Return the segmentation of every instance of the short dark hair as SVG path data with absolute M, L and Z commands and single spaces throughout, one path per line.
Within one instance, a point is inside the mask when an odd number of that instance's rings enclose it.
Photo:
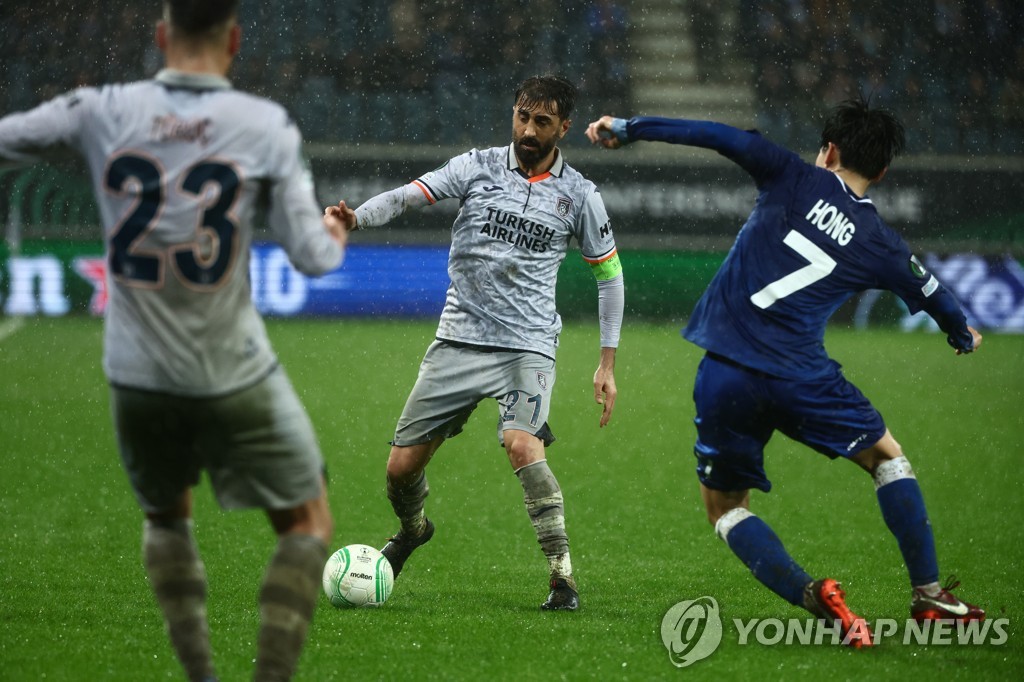
M 889 165 L 894 157 L 903 152 L 905 145 L 905 127 L 892 112 L 882 108 L 871 108 L 869 102 L 861 94 L 860 98 L 843 101 L 832 109 L 826 120 L 821 136 L 821 149 L 832 143 L 839 149 L 842 166 L 870 180 L 877 178 Z
M 201 38 L 221 27 L 224 23 L 237 16 L 239 0 L 164 0 L 165 16 L 172 26 L 188 37 Z
M 549 113 L 556 114 L 563 120 L 568 120 L 574 107 L 578 90 L 575 85 L 565 77 L 554 75 L 528 77 L 516 89 L 514 102 L 517 107 L 523 105 L 530 107 L 539 105 L 544 107 Z M 551 110 L 551 103 L 557 105 L 557 112 Z

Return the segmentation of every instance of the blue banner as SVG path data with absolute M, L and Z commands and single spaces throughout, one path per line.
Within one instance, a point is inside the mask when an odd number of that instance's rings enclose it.
M 253 301 L 264 316 L 437 318 L 443 308 L 449 280 L 447 271 L 448 245 L 349 245 L 343 266 L 319 278 L 308 278 L 293 268 L 281 246 L 269 242 L 253 244 L 249 263 Z M 0 314 L 15 316 L 33 315 L 58 316 L 86 311 L 97 316 L 103 315 L 107 304 L 107 264 L 101 243 L 37 242 L 24 245 L 18 254 L 10 253 L 0 243 Z M 943 256 L 924 252 L 922 263 L 958 297 L 971 325 L 981 330 L 1024 333 L 1024 267 L 1012 256 L 985 256 L 964 253 Z M 690 278 L 685 294 L 695 300 L 721 260 L 721 255 L 701 255 L 639 251 L 630 253 L 627 272 L 633 273 L 633 295 L 626 297 L 629 319 L 686 317 L 694 303 L 680 307 L 680 278 Z M 894 295 L 871 289 L 858 297 L 852 317 L 857 327 L 896 323 L 905 330 L 937 328 L 926 314 L 912 316 Z M 560 306 L 569 316 L 596 302 L 592 273 L 580 262 L 574 270 L 570 261 L 559 277 Z M 680 258 L 681 266 L 674 268 L 666 264 Z
M 307 278 L 292 267 L 285 252 L 277 244 L 261 243 L 253 246 L 250 267 L 254 301 L 261 314 L 272 316 L 312 315 L 321 316 L 353 315 L 358 316 L 439 316 L 444 304 L 448 283 L 447 262 L 449 250 L 447 246 L 411 246 L 348 245 L 344 264 L 338 269 L 320 278 Z
M 250 276 L 253 300 L 261 314 L 271 317 L 306 316 L 350 316 L 439 317 L 449 282 L 447 270 L 448 247 L 416 245 L 389 246 L 377 245 L 349 245 L 341 267 L 319 278 L 310 278 L 294 269 L 281 246 L 269 242 L 254 244 L 251 251 Z M 39 243 L 29 245 L 18 254 L 0 253 L 0 311 L 7 315 L 33 315 L 60 316 L 73 312 L 88 310 L 92 315 L 103 316 L 107 305 L 107 263 L 101 244 L 59 244 Z

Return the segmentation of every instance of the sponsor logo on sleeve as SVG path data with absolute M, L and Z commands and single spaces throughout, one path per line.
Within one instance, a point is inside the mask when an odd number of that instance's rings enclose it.
M 922 288 L 922 292 L 926 298 L 934 293 L 938 289 L 939 283 L 937 279 L 933 276 L 931 276 L 926 284 Z

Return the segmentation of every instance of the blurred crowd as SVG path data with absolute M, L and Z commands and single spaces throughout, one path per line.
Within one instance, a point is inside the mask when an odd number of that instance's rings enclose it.
M 567 0 L 493 0 L 487 3 L 464 3 L 459 0 L 363 0 L 359 3 L 330 0 L 241 0 L 242 50 L 230 75 L 235 86 L 275 99 L 289 108 L 308 139 L 375 142 L 487 142 L 480 134 L 493 128 L 507 139 L 514 88 L 523 78 L 544 73 L 562 73 L 579 86 L 584 101 L 587 93 L 601 94 L 603 104 L 616 97 L 625 102 L 619 109 L 628 110 L 629 94 L 627 15 L 623 6 L 609 0 L 578 3 Z M 0 112 L 24 109 L 74 87 L 149 77 L 160 68 L 161 57 L 153 42 L 154 25 L 159 16 L 158 1 L 145 13 L 137 4 L 70 9 L 55 0 L 4 0 L 4 22 L 0 37 Z
M 1024 153 L 1024 3 L 1020 0 L 925 0 L 895 4 L 888 0 L 742 0 L 738 32 L 753 39 L 736 41 L 746 60 L 754 66 L 754 83 L 760 126 L 781 142 L 802 148 L 819 134 L 819 115 L 825 107 L 860 91 L 897 112 L 907 125 L 909 153 Z
M 358 4 L 322 0 L 281 0 L 249 8 L 258 14 L 254 25 L 276 28 L 257 37 L 248 49 L 254 54 L 276 54 L 273 64 L 253 59 L 240 60 L 235 74 L 240 86 L 261 91 L 261 81 L 275 84 L 262 93 L 291 104 L 308 137 L 379 142 L 480 142 L 481 130 L 500 125 L 503 140 L 508 132 L 514 88 L 523 78 L 544 73 L 561 73 L 577 84 L 583 93 L 605 91 L 610 85 L 628 97 L 629 77 L 624 66 L 626 13 L 608 19 L 602 12 L 616 6 L 606 0 L 583 3 L 564 0 L 493 0 L 487 3 L 465 3 L 460 0 L 365 0 Z M 292 12 L 283 12 L 275 5 L 292 7 Z
M 353 142 L 432 142 L 485 144 L 506 139 L 513 88 L 523 77 L 547 72 L 562 73 L 579 84 L 581 92 L 577 123 L 596 113 L 635 111 L 631 90 L 631 12 L 641 10 L 632 0 L 494 0 L 483 4 L 450 0 L 363 0 L 359 3 L 328 0 L 241 0 L 243 48 L 231 75 L 236 86 L 279 100 L 293 112 L 308 139 Z M 721 0 L 675 0 L 690 14 L 691 23 L 680 27 L 681 38 L 692 37 L 699 83 L 711 87 L 734 77 L 737 65 L 748 67 L 758 127 L 778 141 L 803 150 L 816 137 L 824 107 L 860 91 L 896 110 L 907 121 L 911 153 L 1019 153 L 1024 151 L 1024 3 L 1020 0 L 927 0 L 895 6 L 886 0 L 728 0 L 729 13 Z M 23 109 L 76 86 L 151 77 L 162 61 L 152 41 L 159 5 L 75 3 L 74 10 L 56 0 L 4 0 L 4 22 L 0 37 L 0 113 Z

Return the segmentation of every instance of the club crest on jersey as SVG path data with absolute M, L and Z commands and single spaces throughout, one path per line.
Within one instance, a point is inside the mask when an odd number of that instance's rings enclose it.
M 565 197 L 558 197 L 556 200 L 556 210 L 559 216 L 566 217 L 570 213 L 572 206 L 572 200 Z
M 537 378 L 539 386 L 544 390 L 547 390 L 548 385 L 547 384 L 547 378 L 545 374 L 541 372 L 537 372 Z

